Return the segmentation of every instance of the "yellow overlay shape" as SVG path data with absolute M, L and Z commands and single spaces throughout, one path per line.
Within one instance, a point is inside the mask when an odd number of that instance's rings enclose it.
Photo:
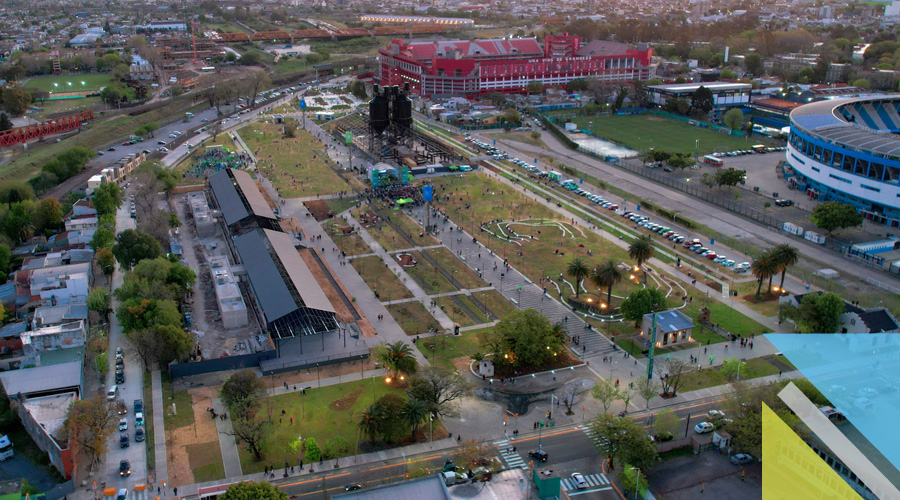
M 861 498 L 840 475 L 829 466 L 786 424 L 763 402 L 762 413 L 763 436 L 762 443 L 762 500 L 861 500 Z

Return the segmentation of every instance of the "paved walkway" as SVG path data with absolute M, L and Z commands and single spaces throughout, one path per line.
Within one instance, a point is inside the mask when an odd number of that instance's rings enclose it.
M 153 416 L 154 445 L 154 464 L 156 480 L 168 480 L 166 437 L 164 421 L 165 409 L 163 405 L 163 391 L 161 381 L 161 373 L 157 368 L 151 372 L 151 385 Z
M 224 468 L 226 478 L 229 478 L 242 475 L 241 463 L 236 440 L 233 434 L 232 419 L 230 418 L 224 419 L 220 418 L 216 418 L 216 425 Z M 226 408 L 219 398 L 212 398 L 212 406 L 216 413 L 220 415 L 227 412 Z

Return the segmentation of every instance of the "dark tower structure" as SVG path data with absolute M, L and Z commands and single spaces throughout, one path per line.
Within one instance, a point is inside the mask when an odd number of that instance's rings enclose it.
M 379 92 L 377 84 L 374 88 L 374 98 L 370 101 L 369 112 L 369 126 L 379 135 L 387 129 L 390 123 L 390 103 L 388 99 L 384 94 Z
M 412 101 L 408 98 L 409 82 L 405 83 L 403 92 L 396 92 L 393 96 L 393 106 L 392 120 L 399 128 L 401 132 L 408 131 L 412 126 L 413 121 L 412 116 Z M 398 88 L 394 87 L 395 91 Z

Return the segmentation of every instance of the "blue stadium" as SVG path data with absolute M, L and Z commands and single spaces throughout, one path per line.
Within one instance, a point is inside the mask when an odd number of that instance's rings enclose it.
M 810 197 L 823 201 L 837 201 L 854 205 L 866 219 L 893 227 L 900 227 L 900 138 L 897 134 L 900 130 L 900 97 L 870 96 L 871 97 L 836 99 L 811 103 L 795 109 L 790 115 L 791 129 L 786 159 L 791 168 L 784 172 L 794 188 L 806 190 Z

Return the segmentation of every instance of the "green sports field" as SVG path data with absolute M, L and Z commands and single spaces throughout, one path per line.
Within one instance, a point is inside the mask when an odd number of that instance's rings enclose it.
M 760 143 L 760 137 L 740 138 L 708 129 L 692 126 L 676 120 L 652 114 L 617 116 L 603 115 L 588 117 L 580 117 L 573 119 L 579 128 L 591 130 L 596 136 L 614 141 L 640 152 L 644 152 L 650 148 L 674 153 L 695 154 L 703 155 L 718 151 L 731 151 L 737 149 L 748 149 L 750 145 Z
M 35 88 L 49 92 L 66 92 L 93 91 L 101 89 L 109 84 L 110 78 L 110 74 L 82 74 L 80 75 L 61 75 L 29 78 L 22 86 L 24 88 Z

